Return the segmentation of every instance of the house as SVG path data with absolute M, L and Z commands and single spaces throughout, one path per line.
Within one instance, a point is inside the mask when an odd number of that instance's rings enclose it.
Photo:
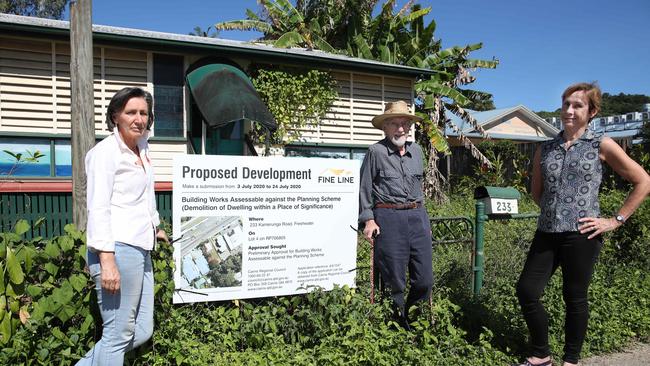
M 479 112 L 475 111 L 469 111 L 470 115 L 476 120 L 477 124 L 485 130 L 492 141 L 505 140 L 515 142 L 520 152 L 532 159 L 535 150 L 538 143 L 555 137 L 560 132 L 557 128 L 540 117 L 523 105 L 518 105 L 514 107 L 497 109 Z M 477 161 L 458 139 L 459 131 L 473 143 L 478 144 L 486 139 L 471 125 L 452 113 L 447 112 L 448 123 L 446 123 L 445 132 L 452 153 L 446 157 L 441 166 L 441 170 L 448 179 L 453 176 L 460 177 L 473 174 Z M 507 166 L 511 167 L 511 162 L 507 162 Z
M 490 138 L 496 140 L 508 140 L 518 143 L 526 143 L 543 141 L 554 137 L 560 132 L 557 128 L 540 117 L 523 105 L 518 105 L 514 107 L 497 109 L 482 112 L 470 111 L 471 116 L 476 119 L 478 125 L 482 127 L 487 133 Z M 480 142 L 484 139 L 471 125 L 452 113 L 447 112 L 447 117 L 450 123 L 447 123 L 445 132 L 450 146 L 458 146 L 462 144 L 455 138 L 459 136 L 458 130 L 475 144 Z
M 251 63 L 291 66 L 329 71 L 337 81 L 338 97 L 320 126 L 305 133 L 300 142 L 286 147 L 285 155 L 311 156 L 360 157 L 369 145 L 383 137 L 382 132 L 372 127 L 370 121 L 374 115 L 381 113 L 386 102 L 401 100 L 412 101 L 415 78 L 433 71 L 301 49 L 278 49 L 265 45 L 218 39 L 106 26 L 93 25 L 94 66 L 94 126 L 98 141 L 108 135 L 104 113 L 112 95 L 124 86 L 140 86 L 154 94 L 156 119 L 150 140 L 151 156 L 154 161 L 159 210 L 168 219 L 171 213 L 172 157 L 178 153 L 247 155 L 255 153 L 245 142 L 245 133 L 251 129 L 250 121 L 243 120 L 216 131 L 206 126 L 185 78 L 187 72 L 197 65 L 223 60 L 245 71 Z M 71 123 L 69 22 L 0 14 L 0 202 L 0 229 L 10 225 L 17 215 L 34 220 L 46 210 L 61 215 L 58 226 L 48 227 L 40 234 L 46 236 L 60 232 L 71 211 Z M 1 150 L 12 151 L 26 157 L 37 152 L 44 155 L 35 162 L 16 166 L 12 157 Z

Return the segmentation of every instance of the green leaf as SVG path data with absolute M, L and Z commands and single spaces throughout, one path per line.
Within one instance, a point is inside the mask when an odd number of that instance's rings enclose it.
M 5 243 L 16 243 L 21 241 L 22 240 L 21 236 L 17 235 L 13 232 L 6 232 L 4 233 L 0 233 Z M 5 255 L 1 256 L 4 257 L 4 256 Z
M 20 154 L 15 153 L 9 150 L 4 150 L 2 151 L 9 155 L 13 157 L 16 161 L 19 161 L 20 159 Z
M 50 262 L 49 262 L 45 264 L 44 267 L 47 272 L 53 276 L 56 276 L 57 272 L 58 274 L 59 267 L 54 264 Z
M 4 275 L 5 271 L 4 264 L 1 260 L 0 263 L 0 294 L 4 294 L 5 292 L 5 280 Z
M 46 300 L 42 300 L 36 303 L 35 303 L 31 313 L 31 322 L 39 322 L 44 319 L 45 314 Z
M 17 293 L 12 285 L 12 283 L 8 283 L 6 284 L 5 293 L 6 295 L 11 298 L 14 298 L 18 296 Z
M 65 304 L 67 305 L 63 305 L 57 313 L 56 316 L 63 322 L 65 322 L 72 318 L 76 313 L 76 309 L 73 305 Z
M 70 283 L 72 286 L 77 292 L 81 292 L 85 287 L 87 285 L 88 281 L 84 275 L 79 274 L 75 274 L 69 278 Z
M 11 321 L 11 317 L 7 312 L 0 323 L 0 334 L 2 337 L 0 340 L 3 344 L 7 344 L 10 341 L 12 333 Z
M 87 332 L 90 327 L 94 325 L 94 320 L 91 314 L 89 313 L 88 313 L 85 318 L 83 324 L 82 322 L 81 328 L 80 328 L 83 333 Z
M 24 246 L 21 251 L 21 256 L 25 264 L 25 270 L 28 274 L 32 268 L 33 264 L 33 257 L 34 257 L 36 253 L 34 247 L 30 246 Z
M 21 284 L 24 280 L 24 274 L 20 262 L 16 258 L 10 247 L 7 251 L 6 268 L 9 275 L 10 281 L 15 284 Z
M 287 48 L 299 45 L 305 40 L 298 32 L 292 31 L 284 34 L 274 42 L 274 47 Z
M 73 288 L 69 281 L 65 280 L 59 288 L 54 290 L 52 294 L 52 298 L 55 303 L 62 304 L 67 304 L 73 299 L 74 295 Z
M 50 331 L 53 336 L 58 339 L 63 341 L 67 340 L 67 338 L 63 332 L 57 327 L 53 327 Z
M 215 30 L 242 30 L 251 31 L 249 30 L 258 31 L 264 33 L 272 31 L 271 25 L 263 21 L 255 20 L 236 20 L 234 21 L 222 22 L 214 24 Z
M 380 52 L 380 61 L 387 63 L 390 63 L 391 61 L 391 53 L 389 49 L 389 48 L 384 45 L 382 45 L 378 47 L 378 48 Z
M 29 285 L 26 290 L 28 294 L 32 297 L 37 297 L 41 294 L 43 290 L 41 287 L 33 285 Z
M 353 40 L 356 45 L 359 53 L 354 56 L 360 57 L 366 59 L 372 59 L 374 58 L 372 54 L 372 52 L 369 45 L 362 35 L 356 35 Z
M 72 239 L 77 240 L 83 240 L 85 243 L 85 232 L 83 232 L 79 231 L 75 225 L 71 223 L 64 226 L 64 232 L 69 235 Z
M 74 247 L 74 243 L 73 239 L 69 236 L 62 236 L 58 238 L 58 246 L 59 244 L 61 250 L 65 252 L 66 252 L 73 248 Z
M 14 231 L 17 235 L 22 235 L 28 231 L 30 230 L 30 226 L 27 220 L 21 219 L 16 222 L 15 226 Z
M 35 229 L 39 228 L 39 227 L 46 222 L 45 217 L 41 217 L 37 219 L 34 224 L 33 227 Z
M 49 351 L 47 348 L 43 348 L 39 350 L 38 355 L 39 360 L 41 360 L 43 361 L 47 359 L 49 355 Z
M 55 258 L 59 256 L 61 252 L 59 246 L 53 241 L 49 241 L 46 245 L 44 249 L 44 253 L 49 257 L 51 258 Z

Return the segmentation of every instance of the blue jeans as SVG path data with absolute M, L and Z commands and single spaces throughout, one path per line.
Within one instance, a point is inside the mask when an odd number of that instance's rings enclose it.
M 91 251 L 87 251 L 87 256 L 90 274 L 94 281 L 99 306 L 103 322 L 103 328 L 102 337 L 88 353 L 76 365 L 122 365 L 125 353 L 147 341 L 153 334 L 153 306 L 154 302 L 152 266 L 150 252 L 127 244 L 116 242 L 115 249 L 115 259 L 120 275 L 120 290 L 113 294 L 101 288 L 101 268 L 98 255 Z

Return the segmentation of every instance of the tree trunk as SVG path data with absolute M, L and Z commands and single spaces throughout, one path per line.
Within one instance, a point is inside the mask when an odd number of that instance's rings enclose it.
M 447 181 L 438 168 L 438 154 L 433 145 L 430 145 L 429 155 L 427 165 L 425 187 L 425 195 L 431 199 L 437 204 L 443 204 L 448 202 L 448 198 L 446 194 Z
M 92 19 L 91 18 L 92 0 L 77 0 L 70 3 L 70 42 L 71 56 L 70 67 L 71 99 L 71 125 L 72 173 L 73 189 L 72 193 L 73 203 L 73 223 L 81 230 L 85 229 L 87 221 L 86 190 L 86 179 L 84 161 L 86 154 L 95 143 L 94 117 L 93 74 Z
M 430 198 L 437 204 L 442 204 L 448 202 L 448 198 L 446 193 L 448 182 L 438 169 L 438 153 L 433 144 L 429 141 L 428 145 L 429 147 L 427 165 L 425 172 L 424 192 L 425 196 Z M 434 110 L 429 110 L 429 117 L 432 123 L 428 128 L 440 128 L 440 120 L 444 121 L 444 117 L 441 118 L 442 102 L 438 96 L 435 101 L 435 106 Z

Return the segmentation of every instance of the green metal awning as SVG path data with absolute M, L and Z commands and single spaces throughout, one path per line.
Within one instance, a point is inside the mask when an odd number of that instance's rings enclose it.
M 231 65 L 215 63 L 202 66 L 192 71 L 186 75 L 186 80 L 196 103 L 206 123 L 213 128 L 220 128 L 230 123 L 245 119 L 259 123 L 271 131 L 275 131 L 278 127 L 275 119 L 265 104 L 261 99 L 247 75 L 239 69 Z

